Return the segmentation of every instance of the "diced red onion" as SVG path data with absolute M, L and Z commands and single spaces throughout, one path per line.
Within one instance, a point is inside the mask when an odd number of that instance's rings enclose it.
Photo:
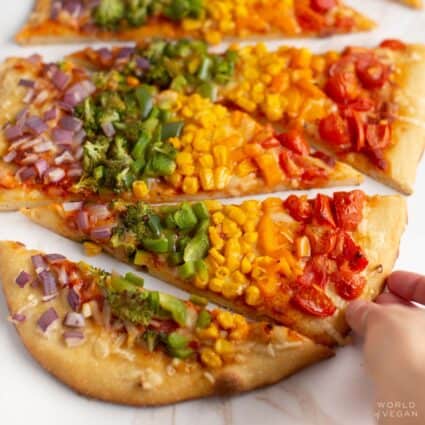
M 86 136 L 86 132 L 82 129 L 80 130 L 74 134 L 73 140 L 75 144 L 81 144 Z
M 53 307 L 51 307 L 43 313 L 39 319 L 38 318 L 37 324 L 42 331 L 46 332 L 51 325 L 58 319 L 58 315 L 56 311 Z
M 24 107 L 17 113 L 16 118 L 16 125 L 21 128 L 23 128 L 28 115 L 29 109 L 28 107 Z
M 20 138 L 23 135 L 22 128 L 19 127 L 15 125 L 16 126 L 12 126 L 8 127 L 4 130 L 4 134 L 5 138 L 9 141 L 13 141 Z
M 53 75 L 52 78 L 52 82 L 58 89 L 62 91 L 70 81 L 70 76 L 58 69 Z
M 40 118 L 36 116 L 32 116 L 27 119 L 25 125 L 26 123 L 26 128 L 31 132 L 36 135 L 39 135 L 48 130 L 48 126 Z
M 66 92 L 64 96 L 64 102 L 72 106 L 76 106 L 87 97 L 91 95 L 96 89 L 95 85 L 91 81 L 85 80 L 71 86 Z
M 104 64 L 108 64 L 112 59 L 113 57 L 112 53 L 110 49 L 103 47 L 105 48 L 98 49 L 97 52 L 99 56 L 100 62 Z
M 21 181 L 26 181 L 36 176 L 36 172 L 34 168 L 32 167 L 23 167 L 19 169 L 16 174 L 18 176 Z
M 42 177 L 47 170 L 48 168 L 48 164 L 46 160 L 42 159 L 40 159 L 35 163 L 35 167 L 37 171 L 39 176 Z
M 61 0 L 56 0 L 58 1 L 54 1 L 51 7 L 50 19 L 55 20 L 57 19 L 62 8 L 62 4 Z
M 41 273 L 42 271 L 47 269 L 47 265 L 42 256 L 43 255 L 38 254 L 31 257 L 31 259 L 32 263 L 37 274 Z
M 64 331 L 63 335 L 65 342 L 68 347 L 75 347 L 81 345 L 84 341 L 84 336 L 83 332 L 79 331 Z
M 59 254 L 53 253 L 55 254 L 48 254 L 44 257 L 49 264 L 56 264 L 65 260 L 66 258 L 66 257 L 60 254 Z
M 49 181 L 53 183 L 57 183 L 58 182 L 64 178 L 66 174 L 64 170 L 61 168 L 51 168 L 46 174 Z
M 16 157 L 17 156 L 17 152 L 14 150 L 9 152 L 2 158 L 4 162 L 9 163 L 13 161 Z
M 33 150 L 35 151 L 33 152 L 39 153 L 48 152 L 54 150 L 55 147 L 53 143 L 49 140 L 46 140 L 34 146 Z
M 68 294 L 67 299 L 69 304 L 73 311 L 77 311 L 79 309 L 81 301 L 80 298 L 79 294 L 71 287 L 68 292 Z
M 150 68 L 150 64 L 149 60 L 143 57 L 137 56 L 135 60 L 136 62 L 137 67 L 142 70 L 147 70 Z
M 21 323 L 25 321 L 26 320 L 26 316 L 24 314 L 20 313 L 14 313 L 11 317 L 12 321 L 14 322 Z
M 91 216 L 94 216 L 99 219 L 103 219 L 108 217 L 110 216 L 110 212 L 107 206 L 108 205 L 100 204 L 92 204 L 87 206 L 87 210 Z
M 107 137 L 111 137 L 115 135 L 115 129 L 112 123 L 110 122 L 106 122 L 101 124 L 101 127 L 104 133 Z
M 25 157 L 21 160 L 22 164 L 26 165 L 30 165 L 35 164 L 39 157 L 36 154 L 32 153 L 30 154 L 25 155 Z
M 77 201 L 79 202 L 71 202 L 63 203 L 62 206 L 64 211 L 67 212 L 71 212 L 76 211 L 81 209 L 83 205 L 83 202 L 81 201 Z
M 119 61 L 125 60 L 129 59 L 132 54 L 135 53 L 135 48 L 133 47 L 122 47 L 118 52 L 116 56 L 116 60 Z
M 35 86 L 35 81 L 27 79 L 21 78 L 18 83 L 19 86 L 27 87 L 32 88 Z
M 74 158 L 72 155 L 69 151 L 64 151 L 61 155 L 55 158 L 54 162 L 56 165 L 60 165 L 64 163 L 74 162 Z
M 88 230 L 89 226 L 89 217 L 87 212 L 82 210 L 81 209 L 78 213 L 76 220 L 77 220 L 78 229 L 84 232 Z
M 27 136 L 15 140 L 13 143 L 12 142 L 8 148 L 8 151 L 16 150 L 17 149 L 24 145 L 29 141 L 29 137 L 25 137 Z
M 56 107 L 54 106 L 48 110 L 44 113 L 43 118 L 45 121 L 49 121 L 54 120 L 56 119 L 58 115 L 58 111 Z
M 69 177 L 80 177 L 83 173 L 83 172 L 82 168 L 72 168 L 70 169 L 69 169 L 67 174 L 68 174 Z
M 59 68 L 57 64 L 53 63 L 46 63 L 43 68 L 46 78 L 47 76 L 50 80 Z
M 39 138 L 33 138 L 35 139 L 26 140 L 19 146 L 17 146 L 20 150 L 25 151 L 29 150 L 43 142 L 43 139 Z
M 82 314 L 72 311 L 74 312 L 68 312 L 65 317 L 64 321 L 64 325 L 73 328 L 83 328 L 85 325 L 85 320 Z
M 68 12 L 73 18 L 76 18 L 81 14 L 82 10 L 82 5 L 80 1 L 78 0 L 68 0 L 64 3 L 63 10 L 64 10 Z
M 46 90 L 41 90 L 34 99 L 34 103 L 37 105 L 39 105 L 41 104 L 48 99 L 49 95 L 49 92 Z
M 75 154 L 75 156 L 76 160 L 80 160 L 83 156 L 84 154 L 84 150 L 82 146 L 79 146 L 76 151 Z
M 37 65 L 41 63 L 42 62 L 42 58 L 41 55 L 37 54 L 33 54 L 27 58 L 27 61 L 34 65 Z
M 71 132 L 76 132 L 81 130 L 83 124 L 81 120 L 75 117 L 68 115 L 64 115 L 59 121 L 59 126 L 64 130 L 73 131 Z
M 67 272 L 64 266 L 63 266 L 59 269 L 58 276 L 58 280 L 59 284 L 63 287 L 69 284 L 69 277 Z
M 26 105 L 27 104 L 31 103 L 33 99 L 35 94 L 35 90 L 31 88 L 29 89 L 28 89 L 23 99 L 23 101 Z
M 72 143 L 73 141 L 74 132 L 73 131 L 65 130 L 57 127 L 53 129 L 52 134 L 53 141 L 57 142 L 58 143 Z
M 45 296 L 49 296 L 58 294 L 57 293 L 57 287 L 56 280 L 53 274 L 53 273 L 48 270 L 43 270 L 42 272 L 38 274 L 38 275 L 43 287 L 43 292 Z
M 110 226 L 101 226 L 103 227 L 93 228 L 90 232 L 90 238 L 94 239 L 95 240 L 108 240 L 111 236 L 112 232 Z
M 57 105 L 61 110 L 68 112 L 71 112 L 71 114 L 74 110 L 73 106 L 63 101 L 59 101 L 58 100 Z
M 22 271 L 18 276 L 16 279 L 16 283 L 19 287 L 23 288 L 31 279 L 31 278 L 30 274 L 24 271 Z

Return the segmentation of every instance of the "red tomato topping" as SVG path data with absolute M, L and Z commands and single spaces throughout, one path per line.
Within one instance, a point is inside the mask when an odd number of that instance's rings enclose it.
M 276 137 L 269 137 L 261 142 L 261 146 L 267 149 L 270 148 L 272 148 L 280 146 L 280 142 L 279 141 Z
M 337 3 L 336 4 L 336 0 L 311 0 L 311 5 L 312 9 L 320 13 L 325 13 L 329 11 L 335 7 Z
M 395 39 L 386 39 L 388 40 L 384 40 L 380 45 L 381 48 L 387 48 L 393 50 L 405 50 L 407 46 L 406 45 L 406 44 L 399 40 Z
M 382 150 L 386 148 L 390 144 L 391 140 L 391 128 L 389 124 L 385 123 L 379 124 L 366 124 L 366 139 L 369 146 L 372 150 Z
M 287 209 L 289 214 L 296 220 L 301 222 L 305 222 L 310 220 L 312 216 L 312 212 L 313 212 L 311 204 L 306 197 L 299 197 L 295 195 L 291 195 L 284 201 L 283 206 Z
M 348 263 L 349 268 L 354 272 L 361 272 L 366 268 L 368 264 L 368 260 L 364 255 L 360 247 L 356 245 L 350 236 L 347 233 L 344 242 L 344 248 L 343 257 Z
M 326 84 L 324 89 L 327 95 L 333 100 L 339 103 L 347 103 L 357 98 L 359 94 L 359 87 L 357 78 L 353 72 L 337 72 L 333 77 L 329 78 Z
M 362 84 L 366 89 L 370 90 L 382 88 L 384 84 L 388 81 L 390 73 L 390 68 L 386 65 L 380 62 L 375 58 L 370 59 L 369 57 L 358 60 L 356 66 L 357 74 Z
M 366 284 L 366 280 L 365 277 L 352 273 L 348 271 L 343 271 L 341 270 L 334 273 L 331 278 L 334 282 L 336 291 L 338 295 L 347 300 L 351 300 L 355 299 L 360 296 Z
M 299 289 L 299 290 L 292 299 L 292 301 L 298 308 L 304 312 L 317 317 L 327 317 L 333 315 L 336 309 L 331 299 L 322 291 L 315 286 L 305 286 Z
M 355 231 L 357 228 L 363 217 L 363 209 L 365 198 L 365 194 L 359 190 L 355 190 L 350 192 L 335 192 L 333 198 L 337 225 L 346 231 Z
M 325 153 L 320 151 L 317 151 L 313 153 L 312 156 L 321 160 L 325 163 L 330 167 L 335 167 L 336 163 L 336 162 L 335 158 L 334 158 L 329 155 Z
M 307 226 L 305 230 L 305 234 L 308 238 L 310 242 L 313 254 L 316 255 L 328 254 L 334 249 L 336 242 L 336 236 L 335 232 L 331 229 L 324 227 L 314 225 L 312 226 Z
M 293 152 L 285 148 L 284 147 L 279 155 L 279 163 L 281 167 L 285 173 L 288 177 L 296 177 L 301 175 L 302 174 L 302 170 L 300 168 L 296 163 L 294 156 L 295 156 Z
M 347 122 L 338 114 L 334 113 L 322 119 L 319 124 L 319 133 L 322 139 L 330 143 L 336 147 L 340 150 L 346 150 L 351 147 L 351 143 L 348 126 Z
M 333 215 L 332 206 L 332 200 L 328 195 L 318 194 L 314 202 L 314 216 L 319 224 L 323 224 L 333 226 L 331 227 L 336 227 L 335 220 Z
M 365 128 L 363 120 L 360 112 L 356 111 L 351 111 L 350 115 L 347 119 L 349 127 L 351 134 L 351 138 L 353 142 L 355 148 L 358 152 L 362 150 L 366 144 L 365 137 Z
M 304 136 L 300 130 L 293 129 L 287 132 L 275 136 L 280 142 L 283 146 L 300 155 L 305 156 L 309 155 L 310 151 L 309 145 Z

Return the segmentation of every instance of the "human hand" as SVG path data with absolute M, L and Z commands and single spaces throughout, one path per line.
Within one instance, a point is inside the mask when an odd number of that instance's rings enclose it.
M 364 352 L 366 369 L 370 374 L 375 385 L 376 395 L 376 415 L 380 424 L 425 424 L 425 310 L 414 306 L 413 302 L 425 305 L 425 276 L 400 271 L 392 274 L 387 281 L 389 291 L 380 295 L 375 303 L 359 300 L 350 304 L 346 313 L 346 317 L 349 324 L 355 332 L 364 338 Z

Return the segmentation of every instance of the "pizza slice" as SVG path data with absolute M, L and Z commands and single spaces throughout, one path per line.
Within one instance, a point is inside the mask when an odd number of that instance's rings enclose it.
M 315 55 L 308 49 L 283 46 L 272 52 L 262 44 L 231 48 L 223 55 L 213 57 L 221 61 L 220 69 L 232 69 L 224 80 L 215 73 L 217 66 L 209 65 L 208 82 L 209 91 L 218 102 L 243 111 L 256 118 L 271 123 L 275 127 L 286 131 L 296 126 L 305 128 L 311 142 L 369 175 L 407 194 L 412 193 L 418 164 L 423 151 L 425 140 L 423 98 L 425 94 L 425 83 L 421 77 L 425 68 L 425 47 L 418 45 L 407 45 L 397 40 L 386 40 L 377 48 L 348 47 L 341 52 L 327 52 Z M 74 55 L 72 59 L 95 69 L 123 69 L 122 56 L 128 54 L 126 70 L 141 56 L 149 65 L 149 69 L 140 78 L 156 85 L 176 87 L 189 93 L 200 90 L 199 82 L 193 78 L 190 69 L 190 63 L 203 63 L 202 54 L 188 47 L 188 42 L 168 43 L 158 41 L 138 47 L 131 52 L 120 49 L 106 50 L 87 49 Z
M 85 243 L 88 254 L 97 254 L 103 249 L 122 261 L 146 270 L 150 273 L 185 290 L 196 293 L 251 318 L 267 318 L 290 327 L 320 343 L 328 344 L 343 343 L 348 329 L 344 319 L 344 310 L 349 301 L 357 298 L 374 299 L 382 289 L 386 276 L 390 273 L 397 256 L 400 239 L 406 223 L 406 203 L 401 196 L 367 196 L 359 190 L 351 192 L 337 192 L 331 197 L 320 194 L 313 199 L 292 195 L 285 199 L 271 198 L 262 201 L 248 200 L 239 205 L 224 205 L 218 201 L 210 201 L 153 207 L 141 202 L 132 204 L 117 200 L 109 204 L 77 203 L 58 204 L 22 211 L 25 215 L 35 222 L 73 240 Z
M 350 167 L 310 148 L 302 127 L 296 126 L 285 132 L 279 131 L 241 111 L 229 108 L 201 95 L 209 87 L 199 86 L 200 93 L 185 94 L 175 90 L 161 90 L 140 80 L 124 69 L 91 70 L 70 60 L 57 63 L 44 63 L 38 55 L 25 59 L 9 59 L 0 68 L 0 94 L 3 101 L 0 109 L 0 209 L 15 209 L 20 206 L 51 200 L 94 199 L 111 199 L 118 196 L 130 200 L 144 200 L 148 202 L 173 201 L 179 199 L 226 197 L 284 190 L 360 183 L 363 177 Z M 224 79 L 227 74 L 222 68 L 231 67 L 232 58 L 203 54 L 206 62 L 215 61 L 218 70 L 212 79 Z M 203 79 L 201 62 L 197 75 Z M 146 65 L 144 58 L 140 57 L 141 67 Z
M 250 36 L 323 36 L 369 30 L 376 26 L 373 22 L 339 0 L 300 0 L 296 1 L 274 0 L 270 1 L 254 0 L 231 1 L 223 0 L 191 0 L 187 1 L 173 0 L 162 1 L 122 0 L 102 0 L 95 2 L 51 0 L 36 0 L 33 12 L 28 22 L 16 37 L 17 42 L 22 44 L 51 43 L 67 41 L 96 40 L 122 40 L 141 41 L 151 37 L 179 38 L 183 37 L 200 38 L 211 44 L 218 44 L 225 38 L 246 38 Z
M 143 278 L 130 272 L 123 277 L 116 273 L 111 274 L 82 262 L 75 263 L 58 254 L 44 254 L 38 251 L 28 250 L 21 244 L 14 242 L 0 242 L 0 275 L 10 312 L 10 321 L 14 323 L 24 344 L 32 356 L 47 370 L 61 381 L 83 395 L 107 401 L 132 405 L 160 405 L 195 398 L 246 391 L 278 381 L 304 367 L 332 355 L 332 351 L 287 328 L 264 322 L 250 322 L 240 315 L 218 309 L 207 309 L 205 299 L 193 296 L 186 302 L 173 296 L 143 288 Z

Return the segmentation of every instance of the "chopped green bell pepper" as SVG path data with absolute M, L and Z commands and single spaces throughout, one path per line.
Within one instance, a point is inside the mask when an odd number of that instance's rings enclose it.
M 187 312 L 187 308 L 185 304 L 180 300 L 170 295 L 162 293 L 159 293 L 159 304 L 162 309 L 170 313 L 172 317 L 179 325 L 184 326 L 186 325 Z
M 201 310 L 198 316 L 196 324 L 196 327 L 202 329 L 206 328 L 210 325 L 212 318 L 211 320 L 211 315 L 207 310 L 203 309 L 204 310 Z
M 125 276 L 125 280 L 126 280 L 137 286 L 142 287 L 144 286 L 144 279 L 141 277 L 131 272 L 127 272 Z
M 167 253 L 168 251 L 169 244 L 168 240 L 165 236 L 161 236 L 161 237 L 154 239 L 156 238 L 144 238 L 141 242 L 143 246 L 147 251 L 157 253 Z
M 179 137 L 182 131 L 184 126 L 184 122 L 182 121 L 179 121 L 175 122 L 170 122 L 166 123 L 162 126 L 161 139 L 162 140 L 164 141 L 170 138 L 175 137 Z
M 192 277 L 196 274 L 195 263 L 192 261 L 188 261 L 178 267 L 178 271 L 179 275 L 182 279 L 188 279 Z
M 174 220 L 178 227 L 183 230 L 190 229 L 196 225 L 198 221 L 196 216 L 191 207 L 189 203 L 183 203 L 180 208 L 180 209 L 175 212 L 174 216 Z

